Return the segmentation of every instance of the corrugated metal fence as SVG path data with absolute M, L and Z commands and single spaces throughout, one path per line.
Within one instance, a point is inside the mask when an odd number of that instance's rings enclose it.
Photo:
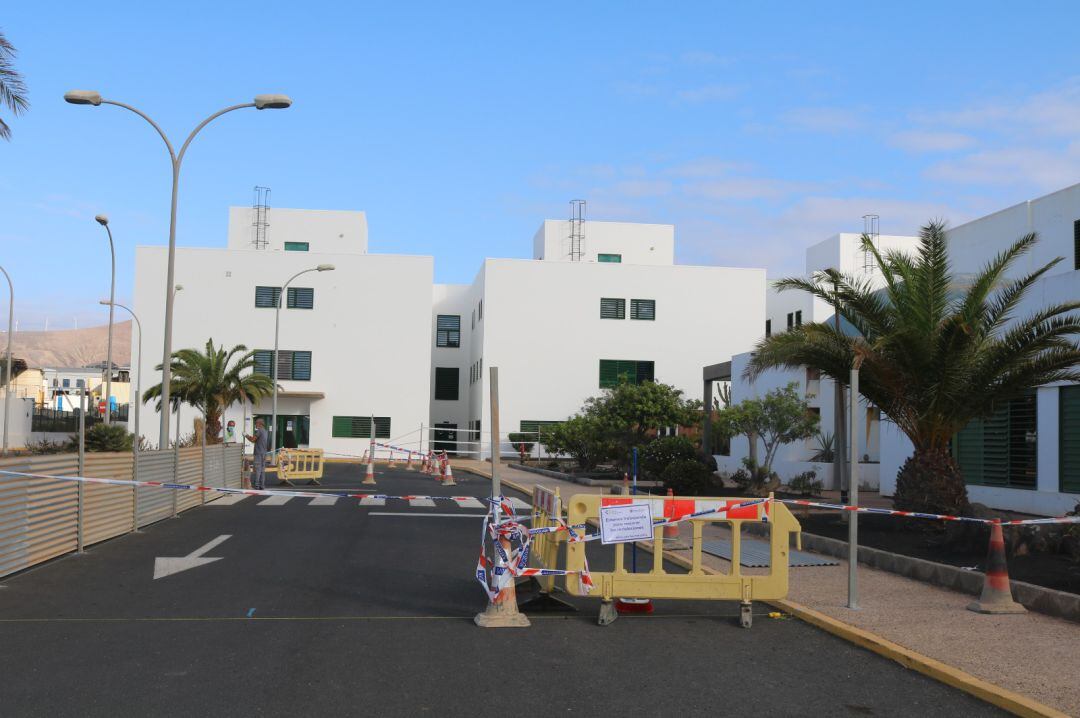
M 219 497 L 218 492 L 200 492 L 147 487 L 138 488 L 0 475 L 0 578 L 55 557 L 142 527 Z M 142 452 L 137 455 L 138 471 L 134 473 L 136 456 L 129 453 L 86 453 L 84 475 L 89 477 L 147 481 L 175 482 L 194 485 L 241 487 L 242 448 L 238 445 L 213 445 L 183 449 Z M 0 458 L 0 469 L 29 473 L 78 476 L 78 457 L 74 454 Z

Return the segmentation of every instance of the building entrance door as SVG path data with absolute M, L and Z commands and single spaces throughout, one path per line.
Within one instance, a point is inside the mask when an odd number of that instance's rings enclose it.
M 309 415 L 288 415 L 278 414 L 278 425 L 276 429 L 275 446 L 281 448 L 292 448 L 307 447 L 309 443 L 309 431 L 310 419 Z M 262 418 L 268 428 L 271 423 L 271 416 L 267 414 L 258 414 L 255 418 Z
M 457 455 L 457 423 L 440 423 L 435 425 L 433 447 L 435 451 L 446 451 L 448 454 Z

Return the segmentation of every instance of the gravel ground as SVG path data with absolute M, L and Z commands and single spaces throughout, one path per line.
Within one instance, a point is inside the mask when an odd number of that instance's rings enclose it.
M 973 597 L 863 566 L 859 568 L 859 610 L 847 609 L 847 563 L 842 561 L 838 567 L 791 568 L 789 598 L 827 615 L 876 634 L 901 645 L 1070 714 L 1080 717 L 1080 624 L 1032 612 L 1019 615 L 984 615 L 965 610 Z M 563 498 L 578 493 L 596 493 L 600 490 L 503 467 L 499 475 L 521 485 L 559 486 Z M 704 564 L 725 571 L 728 562 L 706 555 Z M 716 527 L 707 534 L 720 535 L 723 530 Z M 481 470 L 489 470 L 491 465 L 485 464 Z

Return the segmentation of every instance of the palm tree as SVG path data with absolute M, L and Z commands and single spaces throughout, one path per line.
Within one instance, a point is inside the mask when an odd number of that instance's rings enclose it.
M 213 340 L 208 339 L 205 354 L 195 349 L 178 350 L 172 354 L 170 392 L 172 400 L 189 404 L 199 410 L 205 418 L 205 435 L 208 443 L 216 443 L 221 429 L 221 420 L 224 410 L 239 401 L 256 402 L 272 393 L 274 383 L 268 375 L 251 372 L 243 373 L 255 366 L 254 351 L 248 351 L 245 345 L 238 345 L 227 351 L 221 346 L 215 347 Z M 157 410 L 161 410 L 161 383 L 144 391 L 143 402 L 158 399 Z M 155 368 L 160 371 L 163 367 L 159 365 Z M 241 355 L 233 362 L 237 354 Z
M 915 450 L 899 471 L 894 501 L 899 509 L 955 514 L 969 510 L 966 488 L 949 446 L 953 436 L 973 419 L 989 417 L 1000 406 L 1034 387 L 1057 381 L 1080 381 L 1080 346 L 1069 338 L 1080 334 L 1080 301 L 1051 304 L 1023 318 L 1014 317 L 1016 308 L 1034 283 L 1059 262 L 1061 257 L 1020 278 L 1008 278 L 1010 267 L 1038 241 L 1034 233 L 1022 237 L 969 279 L 951 274 L 943 222 L 934 222 L 921 229 L 919 250 L 912 256 L 899 252 L 880 253 L 864 235 L 863 249 L 871 253 L 884 279 L 884 288 L 876 291 L 869 280 L 849 276 L 832 269 L 815 272 L 810 279 L 790 278 L 777 281 L 778 290 L 803 290 L 828 303 L 850 325 L 846 331 L 835 329 L 832 322 L 806 324 L 760 341 L 745 373 L 750 379 L 773 367 L 810 366 L 845 384 L 856 356 L 861 358 L 860 393 L 883 411 L 911 441 Z
M 22 77 L 14 68 L 15 49 L 1 32 L 0 35 L 0 105 L 6 106 L 13 115 L 17 116 L 29 109 L 29 102 L 27 98 L 27 89 Z M 9 126 L 0 118 L 0 138 L 10 139 L 11 132 Z

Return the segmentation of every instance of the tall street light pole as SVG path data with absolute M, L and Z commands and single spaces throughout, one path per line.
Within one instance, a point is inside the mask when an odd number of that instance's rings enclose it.
M 106 214 L 99 214 L 94 219 L 103 226 L 107 233 L 109 243 L 111 259 L 111 280 L 109 300 L 109 313 L 106 372 L 105 409 L 104 423 L 107 425 L 111 424 L 111 389 L 113 365 L 112 360 L 114 313 L 116 268 L 115 263 L 115 252 L 113 239 Z
M 160 420 L 159 441 L 166 440 L 169 434 L 169 414 L 171 371 L 173 304 L 172 288 L 174 283 L 177 200 L 180 169 L 183 159 L 192 140 L 207 124 L 226 113 L 245 108 L 266 109 L 286 109 L 292 104 L 291 98 L 282 94 L 269 94 L 257 95 L 253 102 L 234 105 L 220 110 L 206 118 L 190 133 L 177 154 L 167 136 L 158 124 L 142 111 L 125 103 L 104 99 L 98 91 L 74 90 L 65 93 L 64 98 L 70 104 L 99 106 L 105 104 L 117 106 L 137 114 L 149 123 L 159 134 L 167 147 L 172 165 L 172 185 L 166 286 L 162 372 L 162 410 Z
M 273 360 L 271 370 L 273 387 L 272 410 L 272 417 L 270 431 L 271 443 L 270 448 L 272 457 L 276 449 L 277 420 L 278 376 L 279 332 L 281 303 L 289 285 L 294 279 L 306 273 L 332 271 L 336 268 L 331 264 L 320 264 L 313 268 L 303 270 L 295 274 L 286 281 L 278 293 L 275 311 L 275 330 Z M 372 437 L 374 437 L 374 430 L 372 429 Z
M 141 370 L 142 348 L 142 333 L 141 322 L 132 309 L 123 304 L 117 303 L 111 300 L 101 300 L 99 304 L 110 306 L 110 314 L 115 306 L 127 311 L 134 320 L 138 332 L 135 387 L 134 416 L 134 431 L 136 450 L 141 437 L 139 413 L 142 401 L 141 396 Z
M 9 312 L 7 330 L 7 341 L 5 370 L 6 378 L 5 387 L 4 420 L 2 447 L 2 452 L 5 457 L 8 451 L 9 445 L 10 401 L 13 388 L 12 384 L 13 376 L 12 343 L 14 322 L 13 317 L 14 297 L 13 284 L 6 270 L 0 265 L 0 270 L 6 279 L 9 287 Z

